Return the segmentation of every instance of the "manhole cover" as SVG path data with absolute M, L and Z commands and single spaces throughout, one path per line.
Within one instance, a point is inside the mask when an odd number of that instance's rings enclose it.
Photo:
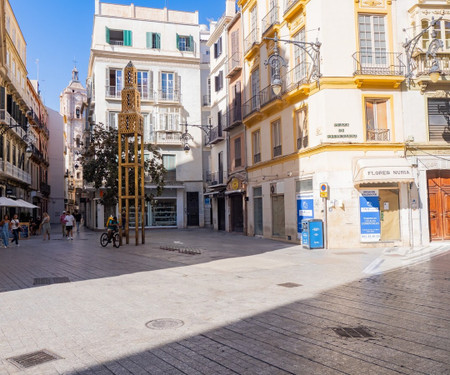
M 29 368 L 34 366 L 61 358 L 53 353 L 45 350 L 38 351 L 6 359 L 15 365 L 20 368 Z
M 147 328 L 159 330 L 172 329 L 178 328 L 184 325 L 184 323 L 182 320 L 166 318 L 162 318 L 164 319 L 158 319 L 150 321 L 146 323 Z
M 278 284 L 278 286 L 280 286 L 288 288 L 293 288 L 298 287 L 303 285 L 291 282 L 285 282 L 287 283 Z
M 373 337 L 373 335 L 366 328 L 362 327 L 357 327 L 353 328 L 349 327 L 339 327 L 335 328 L 331 329 L 340 336 L 342 337 L 355 338 L 364 338 Z
M 43 278 L 34 278 L 33 286 L 34 285 L 48 285 L 56 283 L 66 283 L 70 282 L 69 278 L 67 277 L 47 277 Z

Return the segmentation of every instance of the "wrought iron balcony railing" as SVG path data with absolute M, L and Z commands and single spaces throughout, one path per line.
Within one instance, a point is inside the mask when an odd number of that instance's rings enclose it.
M 248 34 L 244 41 L 244 45 L 245 53 L 247 53 L 252 47 L 260 42 L 260 39 L 259 28 L 255 28 Z
M 211 129 L 208 143 L 210 144 L 214 144 L 224 140 L 222 124 L 216 126 Z
M 203 99 L 202 104 L 204 107 L 208 107 L 211 106 L 211 99 L 210 95 L 203 95 Z
M 160 89 L 158 92 L 158 99 L 159 101 L 170 102 L 168 101 L 175 102 L 179 102 L 181 96 L 179 90 L 167 89 Z
M 388 129 L 367 129 L 367 141 L 385 142 L 389 142 L 390 140 L 390 130 Z
M 227 126 L 223 128 L 224 131 L 228 131 L 242 123 L 242 108 L 241 104 L 235 104 L 230 106 L 227 113 L 228 113 L 228 117 Z
M 245 118 L 251 114 L 257 111 L 261 108 L 261 105 L 260 94 L 258 93 L 245 102 L 243 106 L 243 117 Z
M 226 178 L 224 171 L 217 171 L 213 172 L 209 171 L 206 171 L 205 176 L 205 180 L 208 186 L 212 186 L 225 184 L 226 183 L 224 177 Z
M 241 53 L 239 51 L 235 52 L 234 52 L 228 60 L 228 71 L 227 78 L 231 77 L 236 73 L 242 69 L 242 60 L 241 62 L 242 57 Z
M 279 8 L 276 4 L 267 14 L 262 20 L 263 32 L 263 34 L 267 32 L 271 27 L 279 23 Z
M 285 0 L 285 13 L 290 10 L 290 8 L 294 5 L 299 1 L 301 0 Z
M 261 108 L 265 106 L 267 104 L 280 97 L 279 95 L 275 95 L 274 93 L 271 84 L 260 91 L 260 102 Z M 284 90 L 284 85 L 282 85 L 282 93 Z
M 354 64 L 354 75 L 377 75 L 400 76 L 405 74 L 405 66 L 402 60 L 402 54 L 395 52 L 370 52 L 358 51 L 353 54 Z

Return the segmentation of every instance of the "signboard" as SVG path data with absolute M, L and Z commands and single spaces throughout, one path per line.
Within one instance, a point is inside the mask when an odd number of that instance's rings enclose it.
M 328 184 L 324 183 L 321 183 L 320 186 L 320 197 L 328 199 Z
M 380 214 L 380 208 L 379 195 L 378 190 L 362 190 L 360 198 L 360 230 L 361 236 L 360 238 L 361 242 L 378 242 L 381 237 Z
M 310 219 L 314 218 L 314 204 L 313 193 L 304 193 L 302 194 L 297 194 L 296 198 L 297 200 L 297 227 L 298 239 L 302 238 L 301 237 L 302 229 L 302 220 Z

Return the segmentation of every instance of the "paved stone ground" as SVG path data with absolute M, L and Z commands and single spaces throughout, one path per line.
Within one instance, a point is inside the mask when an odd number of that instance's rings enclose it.
M 450 243 L 439 246 L 440 255 L 428 258 L 425 249 L 415 256 L 400 249 L 303 250 L 298 246 L 261 239 L 204 230 L 148 231 L 146 246 L 125 245 L 119 249 L 99 247 L 99 233 L 84 231 L 72 241 L 58 239 L 44 242 L 37 238 L 22 241 L 19 248 L 0 249 L 0 374 L 237 374 L 450 374 L 450 252 Z M 44 349 L 53 352 L 62 358 L 24 370 L 11 363 L 8 358 Z M 338 327 L 365 327 L 374 337 L 360 338 L 342 338 L 332 330 Z M 180 319 L 184 324 L 177 329 L 148 329 L 145 323 L 160 318 Z M 69 277 L 70 283 L 34 286 L 34 278 Z M 198 249 L 202 254 L 192 255 L 160 249 L 163 247 Z

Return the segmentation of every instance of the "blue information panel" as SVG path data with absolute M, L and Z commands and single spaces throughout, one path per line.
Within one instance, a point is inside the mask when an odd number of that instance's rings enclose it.
M 314 206 L 313 193 L 309 193 L 305 194 L 299 194 L 296 196 L 297 200 L 297 211 L 298 215 L 297 219 L 298 233 L 298 239 L 301 239 L 302 227 L 302 220 L 310 219 L 314 218 Z
M 375 242 L 379 241 L 381 237 L 380 214 L 380 207 L 378 190 L 362 190 L 360 198 L 360 218 L 361 242 Z

